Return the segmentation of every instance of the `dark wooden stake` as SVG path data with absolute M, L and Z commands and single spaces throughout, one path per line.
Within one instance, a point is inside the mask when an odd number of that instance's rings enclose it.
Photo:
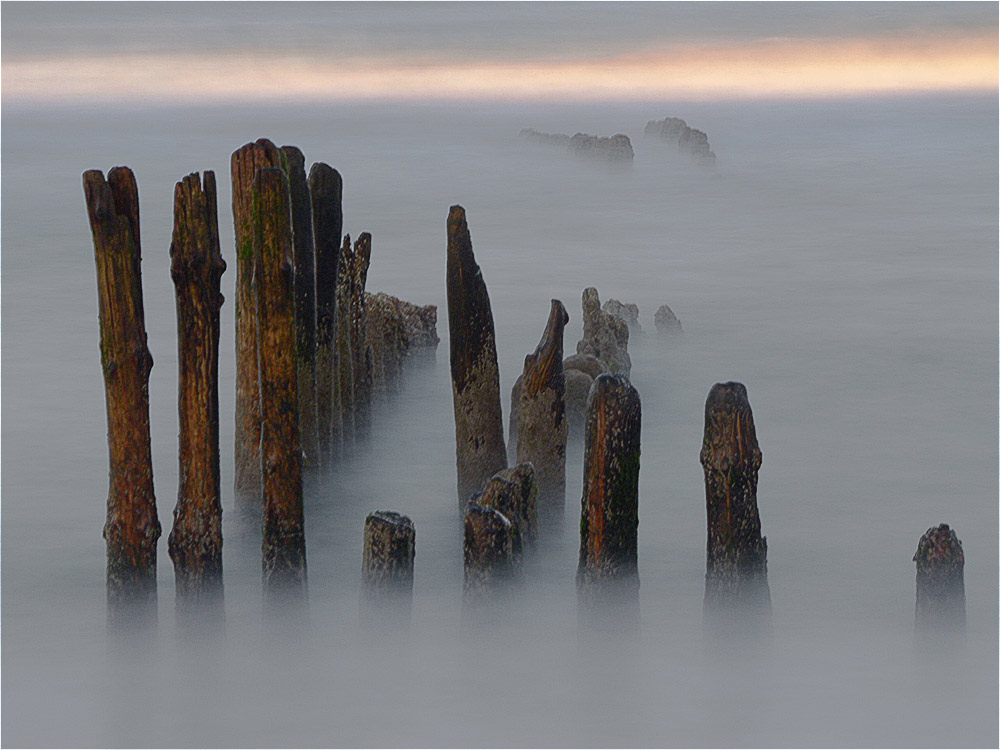
M 700 456 L 705 478 L 707 513 L 707 563 L 704 607 L 707 624 L 734 622 L 737 627 L 753 629 L 762 625 L 769 627 L 771 606 L 767 575 L 767 543 L 762 535 L 756 496 L 758 473 L 762 457 L 757 441 L 752 412 L 744 385 L 736 382 L 714 384 L 706 400 L 704 437 Z M 741 620 L 736 623 L 732 618 L 733 613 Z
M 412 603 L 415 549 L 415 527 L 407 516 L 388 511 L 377 511 L 366 518 L 364 530 L 364 545 L 362 579 L 362 599 L 361 614 L 363 624 L 370 624 L 385 615 L 408 619 Z
M 464 519 L 464 593 L 466 602 L 474 601 L 487 596 L 489 592 L 510 581 L 516 571 L 516 555 L 513 529 L 510 520 L 498 510 L 471 501 L 467 507 Z
M 486 483 L 482 491 L 473 495 L 471 499 L 472 503 L 498 511 L 510 522 L 512 543 L 513 565 L 520 566 L 524 548 L 524 536 L 527 532 L 530 521 L 525 505 L 521 485 L 496 475 Z
M 520 489 L 520 499 L 518 519 L 518 526 L 522 541 L 526 550 L 531 550 L 537 542 L 539 521 L 538 512 L 538 485 L 534 466 L 529 462 L 521 463 L 497 473 L 495 477 L 514 483 Z
M 260 444 L 260 412 L 257 343 L 256 300 L 253 288 L 255 222 L 252 201 L 253 186 L 258 169 L 266 167 L 281 167 L 282 153 L 270 140 L 261 139 L 253 143 L 247 143 L 231 155 L 232 204 L 236 251 L 236 284 L 235 307 L 236 345 L 235 457 L 235 493 L 237 505 L 247 511 L 258 511 L 261 503 Z
M 354 374 L 353 353 L 351 343 L 351 330 L 352 308 L 351 302 L 352 272 L 354 261 L 354 254 L 350 235 L 345 233 L 340 253 L 336 295 L 335 338 L 334 342 L 335 354 L 334 389 L 340 416 L 341 432 L 340 448 L 344 452 L 349 452 L 353 447 L 355 439 Z
M 106 179 L 99 169 L 83 173 L 83 184 L 94 245 L 98 287 L 101 362 L 105 384 L 110 471 L 106 522 L 103 533 L 107 547 L 106 583 L 109 623 L 113 628 L 131 622 L 146 624 L 156 618 L 156 545 L 161 532 L 155 505 L 150 442 L 148 380 L 153 363 L 147 344 L 143 308 L 138 190 L 132 171 L 126 167 L 114 167 Z
M 917 550 L 913 558 L 916 565 L 915 637 L 919 647 L 933 647 L 964 640 L 966 625 L 966 606 L 964 580 L 964 554 L 962 544 L 954 531 L 946 524 L 928 529 L 919 541 Z
M 325 163 L 317 162 L 309 170 L 309 185 L 312 207 L 315 254 L 316 291 L 316 398 L 317 426 L 321 459 L 324 466 L 329 466 L 334 456 L 340 453 L 341 432 L 339 400 L 335 387 L 336 354 L 335 333 L 338 275 L 340 260 L 340 245 L 343 228 L 342 195 L 343 185 L 340 173 Z
M 536 350 L 525 358 L 518 408 L 517 459 L 518 463 L 529 462 L 534 466 L 538 487 L 538 510 L 543 523 L 549 526 L 556 525 L 563 516 L 565 506 L 566 450 L 568 427 L 565 410 L 565 382 L 563 372 L 563 329 L 569 318 L 561 301 L 553 299 L 551 303 L 550 313 L 545 330 Z
M 354 420 L 356 440 L 366 440 L 370 437 L 371 421 L 371 362 L 366 340 L 367 328 L 367 311 L 365 293 L 366 280 L 371 258 L 371 235 L 364 231 L 354 243 L 351 270 L 351 311 L 350 326 L 354 392 Z
M 178 334 L 179 397 L 179 487 L 173 527 L 168 540 L 169 553 L 174 565 L 178 606 L 205 605 L 221 612 L 223 587 L 222 568 L 222 512 L 220 483 L 218 369 L 221 306 L 220 279 L 226 268 L 220 252 L 215 178 L 214 171 L 205 171 L 204 184 L 197 173 L 189 175 L 175 186 L 173 235 L 170 249 L 172 278 L 175 285 Z
M 253 209 L 256 219 L 256 264 L 254 270 L 254 286 L 257 294 L 258 350 L 261 414 L 261 471 L 264 504 L 263 525 L 263 579 L 266 593 L 285 591 L 305 593 L 306 563 L 303 509 L 301 453 L 299 441 L 295 353 L 293 248 L 290 222 L 288 181 L 281 168 L 260 169 L 254 185 Z
M 447 224 L 448 241 L 447 260 L 447 299 L 449 314 L 450 358 L 455 421 L 459 508 L 463 510 L 473 494 L 481 489 L 490 477 L 507 466 L 499 388 L 499 379 L 493 318 L 487 289 L 480 269 L 475 260 L 464 208 L 456 205 L 451 207 Z
M 381 292 L 374 294 L 366 293 L 366 341 L 371 368 L 371 399 L 373 403 L 384 403 L 392 396 L 398 395 L 400 386 L 400 378 L 409 347 L 408 337 L 405 322 L 399 306 L 400 300 Z

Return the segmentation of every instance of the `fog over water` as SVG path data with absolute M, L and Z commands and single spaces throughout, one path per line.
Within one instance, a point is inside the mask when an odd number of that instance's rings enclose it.
M 4 746 L 993 746 L 998 741 L 997 99 L 992 95 L 818 101 L 591 104 L 313 105 L 114 109 L 4 106 L 2 158 L 2 511 L 3 741 Z M 233 511 L 234 262 L 229 165 L 231 151 L 260 136 L 302 148 L 308 163 L 325 160 L 344 175 L 345 232 L 374 236 L 368 288 L 439 308 L 436 364 L 407 372 L 403 396 L 376 415 L 372 444 L 327 476 L 307 476 L 305 506 L 309 585 L 309 630 L 276 633 L 261 621 L 260 530 Z M 552 297 L 569 310 L 564 349 L 572 354 L 582 333 L 580 299 L 584 287 L 639 306 L 644 335 L 631 340 L 632 378 L 643 406 L 639 512 L 640 632 L 583 636 L 578 629 L 575 583 L 583 467 L 579 447 L 568 451 L 565 529 L 543 547 L 522 590 L 490 618 L 462 619 L 462 531 L 456 510 L 454 440 L 444 280 L 447 212 L 463 204 L 494 312 L 505 421 L 512 386 L 544 328 Z M 104 390 L 99 361 L 95 266 L 81 183 L 82 171 L 124 164 L 135 170 L 140 195 L 146 325 L 154 363 L 149 391 L 159 521 L 159 630 L 146 644 L 109 641 L 105 627 L 104 518 L 108 476 Z M 178 486 L 176 321 L 168 255 L 174 183 L 192 171 L 216 171 L 224 259 L 220 386 L 226 636 L 187 638 L 175 626 L 173 569 L 165 548 Z M 714 382 L 745 383 L 763 456 L 758 492 L 773 607 L 773 641 L 761 650 L 705 643 L 702 634 L 706 530 L 701 448 L 705 397 Z M 940 522 L 952 525 L 965 546 L 968 634 L 966 650 L 935 659 L 913 657 L 914 553 L 920 534 Z M 358 602 L 364 516 L 377 508 L 406 513 L 417 526 L 412 628 L 392 636 L 360 630 Z M 630 135 L 635 166 L 615 171 L 517 138 L 526 126 L 549 132 Z M 676 115 L 707 134 L 719 161 L 715 171 L 700 169 L 642 131 L 646 121 Z M 652 313 L 666 302 L 686 331 L 676 345 L 658 342 Z

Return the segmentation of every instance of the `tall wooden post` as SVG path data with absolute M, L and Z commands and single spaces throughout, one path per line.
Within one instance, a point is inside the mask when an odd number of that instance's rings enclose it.
M 371 257 L 371 235 L 363 231 L 354 244 L 351 272 L 352 276 L 351 291 L 351 345 L 353 364 L 355 431 L 356 439 L 365 440 L 370 437 L 372 380 L 370 355 L 367 345 L 367 308 L 365 296 L 365 289 Z
M 222 569 L 222 510 L 220 488 L 218 369 L 221 306 L 220 279 L 226 268 L 220 251 L 214 171 L 205 171 L 203 184 L 197 173 L 189 175 L 176 185 L 174 196 L 174 222 L 171 246 L 171 275 L 175 285 L 178 333 L 179 401 L 179 487 L 173 527 L 169 537 L 169 552 L 174 565 L 178 606 L 204 605 L 221 612 L 223 586 Z
M 261 472 L 264 504 L 263 523 L 263 578 L 266 594 L 285 592 L 305 594 L 306 558 L 303 509 L 301 452 L 299 442 L 294 315 L 294 266 L 287 177 L 281 169 L 266 168 L 260 170 L 254 183 L 253 208 L 256 221 L 256 262 L 254 270 L 254 285 L 257 296 L 258 350 L 261 414 Z
M 335 363 L 336 359 L 335 338 L 336 303 L 341 238 L 343 227 L 342 196 L 343 183 L 339 172 L 321 161 L 312 165 L 309 174 L 309 188 L 312 204 L 316 283 L 316 400 L 317 426 L 321 461 L 328 466 L 333 456 L 339 454 L 341 431 L 339 401 L 335 389 Z
M 966 605 L 964 581 L 964 553 L 962 545 L 955 532 L 946 524 L 928 529 L 919 541 L 913 560 L 916 564 L 915 640 L 920 648 L 929 648 L 951 644 L 960 644 L 964 641 L 966 628 Z
M 106 581 L 109 622 L 113 627 L 133 621 L 143 623 L 156 618 L 156 545 L 161 532 L 155 505 L 150 442 L 148 381 L 153 362 L 147 344 L 142 293 L 138 190 L 132 171 L 126 167 L 114 167 L 106 179 L 99 169 L 83 173 L 83 184 L 94 245 L 98 287 L 101 363 L 104 375 L 109 449 L 109 487 L 106 522 L 103 533 L 107 547 Z
M 231 155 L 232 198 L 236 253 L 236 284 L 235 307 L 236 345 L 235 458 L 235 493 L 237 506 L 252 512 L 259 509 L 261 501 L 260 447 L 260 411 L 257 343 L 256 301 L 253 285 L 255 222 L 252 197 L 254 181 L 259 168 L 281 167 L 283 161 L 281 151 L 269 140 L 260 138 L 257 142 L 245 144 Z
M 350 235 L 345 233 L 340 255 L 336 294 L 335 337 L 334 343 L 336 356 L 335 361 L 334 388 L 340 415 L 341 433 L 340 447 L 342 451 L 349 452 L 353 447 L 356 438 L 355 413 L 354 353 L 352 347 L 352 317 L 353 313 L 352 298 L 354 255 Z
M 494 325 L 488 292 L 480 269 L 475 259 L 464 208 L 456 205 L 451 207 L 447 224 L 448 241 L 447 258 L 447 301 L 449 313 L 450 359 L 456 432 L 457 482 L 459 507 L 463 512 L 472 494 L 480 490 L 492 475 L 508 466 L 504 443 Z

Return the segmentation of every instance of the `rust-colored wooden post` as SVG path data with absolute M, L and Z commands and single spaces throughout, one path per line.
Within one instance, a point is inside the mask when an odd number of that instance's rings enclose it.
M 488 292 L 480 269 L 475 259 L 465 212 L 460 205 L 451 206 L 447 224 L 448 243 L 447 254 L 447 301 L 449 313 L 450 363 L 456 431 L 457 481 L 459 507 L 463 512 L 472 494 L 480 490 L 492 475 L 508 466 L 504 442 L 494 324 Z
M 323 465 L 328 466 L 334 456 L 340 453 L 341 429 L 338 397 L 335 388 L 335 365 L 336 359 L 335 336 L 336 304 L 341 237 L 343 228 L 342 193 L 343 186 L 341 174 L 323 162 L 313 163 L 309 173 L 309 186 L 312 208 L 315 255 L 316 294 L 316 404 L 319 447 Z
M 178 606 L 203 605 L 221 611 L 223 586 L 222 569 L 222 510 L 220 488 L 218 369 L 221 306 L 220 279 L 226 268 L 220 252 L 215 173 L 206 170 L 203 182 L 195 172 L 176 184 L 174 196 L 174 226 L 170 249 L 172 278 L 175 285 L 178 333 L 179 401 L 179 478 L 178 497 L 168 546 L 175 573 Z
M 257 142 L 245 144 L 231 155 L 232 200 L 236 253 L 235 325 L 236 329 L 235 472 L 235 494 L 237 506 L 246 511 L 255 512 L 260 508 L 261 498 L 260 447 L 260 412 L 257 343 L 256 300 L 253 285 L 255 223 L 252 196 L 254 182 L 258 169 L 268 167 L 281 167 L 283 159 L 280 150 L 269 140 L 260 138 Z
M 341 432 L 340 448 L 346 453 L 353 449 L 356 434 L 355 425 L 355 413 L 354 354 L 351 341 L 352 325 L 352 300 L 353 268 L 355 261 L 350 235 L 345 233 L 340 255 L 336 294 L 335 339 L 334 345 L 336 354 L 334 380 L 334 387 L 340 414 Z
M 771 607 L 767 575 L 767 539 L 761 536 L 761 525 L 756 496 L 758 473 L 762 457 L 757 441 L 752 412 L 744 385 L 736 382 L 714 384 L 706 400 L 704 437 L 700 456 L 705 478 L 707 513 L 707 561 L 704 609 L 707 625 L 727 629 L 730 623 L 742 629 L 769 628 Z
M 366 343 L 367 321 L 367 309 L 365 295 L 365 289 L 371 257 L 371 235 L 364 231 L 355 242 L 353 255 L 351 293 L 351 346 L 353 361 L 353 367 L 355 430 L 356 439 L 365 440 L 370 437 L 371 421 L 371 367 L 370 354 Z
M 641 404 L 639 394 L 624 375 L 601 375 L 594 381 L 588 401 L 585 435 L 584 478 L 580 532 L 581 540 L 577 581 L 583 607 L 609 602 L 634 607 L 638 604 L 638 491 L 641 421 Z
M 257 296 L 258 364 L 260 381 L 261 425 L 261 464 L 264 512 L 262 550 L 265 594 L 306 592 L 306 557 L 303 510 L 301 453 L 299 441 L 297 398 L 297 377 L 294 352 L 294 272 L 288 184 L 284 171 L 276 168 L 260 169 L 254 184 L 253 207 L 256 223 L 256 262 L 254 270 L 254 285 Z
M 312 205 L 305 170 L 305 160 L 300 148 L 286 145 L 281 147 L 289 184 L 294 253 L 295 322 L 296 338 L 295 344 L 298 391 L 300 438 L 304 468 L 314 468 L 320 465 L 316 407 L 316 287 Z
M 563 329 L 569 318 L 561 301 L 553 299 L 546 328 L 535 352 L 526 356 L 518 403 L 517 458 L 518 463 L 529 462 L 534 466 L 538 487 L 538 510 L 543 523 L 548 526 L 558 525 L 564 514 L 566 472 L 565 465 L 568 428 L 565 406 L 565 381 L 563 373 Z
M 915 640 L 919 648 L 930 648 L 964 641 L 966 628 L 966 605 L 964 581 L 964 553 L 962 545 L 955 532 L 946 524 L 928 529 L 919 541 L 913 560 L 916 564 Z
M 83 173 L 83 184 L 94 245 L 98 286 L 101 364 L 104 374 L 109 451 L 109 486 L 106 521 L 103 534 L 107 547 L 106 583 L 109 623 L 114 627 L 131 622 L 143 623 L 156 617 L 156 545 L 161 532 L 155 504 L 150 441 L 148 381 L 153 362 L 147 344 L 142 293 L 138 190 L 132 171 L 126 167 L 114 167 L 105 178 L 99 169 Z
M 365 520 L 362 583 L 361 619 L 363 624 L 370 625 L 381 619 L 399 619 L 408 622 L 411 608 L 414 573 L 415 541 L 415 528 L 409 517 L 390 511 L 378 511 L 369 515 Z

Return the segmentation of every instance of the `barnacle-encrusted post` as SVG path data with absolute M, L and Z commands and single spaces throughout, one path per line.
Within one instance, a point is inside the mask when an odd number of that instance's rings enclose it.
M 467 605 L 489 599 L 490 593 L 514 579 L 518 561 L 514 531 L 511 521 L 498 510 L 470 501 L 467 506 L 464 518 L 464 600 Z
M 388 511 L 376 511 L 366 518 L 364 529 L 361 617 L 363 625 L 371 625 L 383 617 L 408 621 L 412 603 L 415 549 L 415 528 L 410 518 L 399 513 Z

